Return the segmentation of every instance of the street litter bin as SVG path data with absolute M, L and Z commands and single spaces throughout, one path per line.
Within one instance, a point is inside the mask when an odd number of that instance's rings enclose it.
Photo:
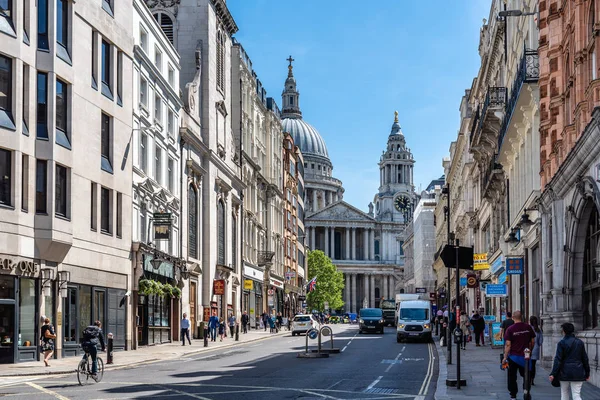
M 204 326 L 205 324 L 202 320 L 198 325 L 198 333 L 197 337 L 200 339 L 204 339 Z

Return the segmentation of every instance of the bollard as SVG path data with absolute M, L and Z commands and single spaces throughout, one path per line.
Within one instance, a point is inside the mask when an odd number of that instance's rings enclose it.
M 524 385 L 523 392 L 524 390 L 524 395 L 523 399 L 526 400 L 531 400 L 531 395 L 530 391 L 531 387 L 530 372 L 530 364 L 531 350 L 527 348 L 524 351 L 525 364 L 524 373 Z
M 208 328 L 205 324 L 204 331 L 204 347 L 208 347 Z
M 235 329 L 235 341 L 239 341 L 239 323 L 237 323 Z
M 113 335 L 112 333 L 108 333 L 107 336 L 107 364 L 113 364 Z

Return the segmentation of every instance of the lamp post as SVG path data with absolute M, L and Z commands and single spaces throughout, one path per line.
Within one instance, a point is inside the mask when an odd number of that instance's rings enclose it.
M 447 364 L 452 364 L 452 333 L 450 327 L 450 309 L 451 287 L 451 283 L 450 268 L 447 268 L 447 289 L 446 293 L 447 303 L 447 308 L 449 315 L 447 323 L 446 335 L 447 353 Z M 447 229 L 447 244 L 451 245 L 453 241 L 453 238 L 451 238 L 450 225 L 450 186 L 447 182 L 445 186 L 442 190 L 442 194 L 445 194 L 447 197 L 447 205 L 444 209 L 446 215 Z M 458 276 L 455 278 L 458 280 Z

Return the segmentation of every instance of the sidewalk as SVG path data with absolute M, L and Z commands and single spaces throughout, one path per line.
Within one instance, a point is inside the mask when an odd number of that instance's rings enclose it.
M 221 348 L 227 348 L 242 344 L 266 339 L 284 335 L 291 335 L 290 331 L 284 330 L 272 335 L 269 331 L 257 330 L 251 330 L 246 334 L 240 333 L 238 342 L 229 337 L 220 342 L 217 338 L 217 342 L 209 342 L 207 347 L 203 347 L 203 340 L 198 339 L 192 340 L 192 345 L 181 346 L 181 342 L 141 347 L 136 350 L 113 352 L 114 364 L 106 365 L 106 353 L 98 353 L 105 363 L 105 370 L 119 369 L 162 360 L 175 359 Z M 75 372 L 80 357 L 68 357 L 50 360 L 51 367 L 45 367 L 43 361 L 27 362 L 12 364 L 0 364 L 0 377 L 41 375 L 62 374 Z
M 467 343 L 467 351 L 461 351 L 461 379 L 466 379 L 468 385 L 459 389 L 446 386 L 446 379 L 456 379 L 456 345 L 453 343 L 452 354 L 453 365 L 447 365 L 447 347 L 440 347 L 439 337 L 434 337 L 439 361 L 439 374 L 435 396 L 436 400 L 456 400 L 468 398 L 479 399 L 510 399 L 507 387 L 507 372 L 501 370 L 499 356 L 503 349 L 493 349 L 488 345 L 477 348 L 474 343 Z M 553 400 L 560 400 L 560 389 L 552 387 L 548 379 L 549 371 L 536 365 L 536 373 L 535 384 L 531 391 L 532 397 L 536 399 Z M 581 394 L 583 400 L 594 399 L 600 399 L 600 389 L 585 381 Z M 516 398 L 523 399 L 522 378 L 518 376 L 518 381 L 519 392 Z

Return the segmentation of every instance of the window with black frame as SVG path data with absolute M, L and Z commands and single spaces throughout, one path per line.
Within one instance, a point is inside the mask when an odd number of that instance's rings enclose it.
M 600 238 L 600 216 L 594 203 L 591 206 L 592 210 L 587 225 L 585 240 L 585 246 L 583 262 L 583 288 L 584 310 L 584 329 L 595 329 L 600 325 L 598 307 L 596 307 L 600 298 L 600 285 L 595 267 L 598 264 L 597 251 Z
M 12 183 L 12 152 L 8 150 L 4 149 L 0 149 L 0 205 L 10 206 L 12 201 L 11 189 Z

